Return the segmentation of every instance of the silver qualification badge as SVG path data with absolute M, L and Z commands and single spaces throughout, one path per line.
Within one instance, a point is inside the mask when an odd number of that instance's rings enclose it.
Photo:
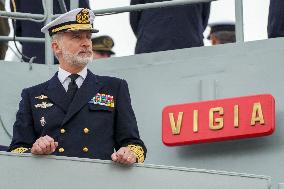
M 45 126 L 46 122 L 44 117 L 41 117 L 40 121 L 41 125 L 41 126 Z

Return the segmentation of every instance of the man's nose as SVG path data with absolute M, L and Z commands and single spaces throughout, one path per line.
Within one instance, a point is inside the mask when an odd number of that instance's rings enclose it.
M 87 47 L 91 46 L 92 42 L 90 41 L 92 40 L 86 37 L 85 36 L 82 40 L 82 41 L 81 45 Z

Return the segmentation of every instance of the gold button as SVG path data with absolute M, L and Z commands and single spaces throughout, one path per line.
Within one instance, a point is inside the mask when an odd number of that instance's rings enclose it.
M 59 152 L 61 153 L 64 152 L 64 148 L 59 148 Z
M 88 152 L 88 148 L 86 147 L 84 147 L 83 150 L 84 152 Z
M 61 134 L 65 133 L 67 131 L 64 129 L 62 129 L 60 130 Z
M 87 134 L 88 134 L 90 130 L 88 128 L 84 128 L 84 133 Z

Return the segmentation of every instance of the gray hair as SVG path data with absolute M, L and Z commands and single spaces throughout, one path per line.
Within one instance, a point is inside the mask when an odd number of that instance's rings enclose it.
M 57 33 L 51 36 L 51 38 L 52 42 L 57 41 L 55 42 L 60 43 L 62 39 L 62 34 L 61 33 Z M 57 59 L 58 59 L 58 56 L 55 52 L 54 54 Z
M 61 33 L 57 33 L 51 36 L 52 41 L 57 40 L 55 41 L 59 41 L 63 38 L 62 37 Z

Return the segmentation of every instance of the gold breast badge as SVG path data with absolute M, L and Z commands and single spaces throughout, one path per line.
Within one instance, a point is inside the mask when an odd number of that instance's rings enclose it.
M 35 97 L 35 99 L 41 99 L 39 100 L 48 99 L 48 97 L 44 95 L 40 95 L 40 96 Z
M 50 107 L 54 105 L 51 103 L 43 102 L 40 104 L 33 105 L 36 107 L 34 108 L 41 108 L 45 109 Z

